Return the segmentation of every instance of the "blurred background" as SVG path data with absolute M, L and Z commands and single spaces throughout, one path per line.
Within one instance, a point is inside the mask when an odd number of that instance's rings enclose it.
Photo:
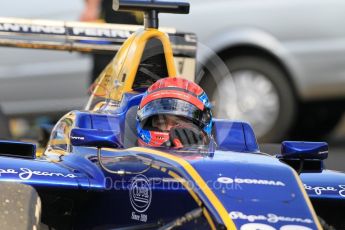
M 341 170 L 345 170 L 345 121 L 344 117 L 345 103 L 345 31 L 342 26 L 345 19 L 345 0 L 217 0 L 191 0 L 191 15 L 161 15 L 161 26 L 175 27 L 180 31 L 197 33 L 199 42 L 196 80 L 207 91 L 212 100 L 216 117 L 245 120 L 251 123 L 255 130 L 260 143 L 278 143 L 283 139 L 300 140 L 328 141 L 330 145 L 330 155 L 326 163 L 329 168 Z M 63 114 L 69 110 L 82 108 L 87 100 L 89 86 L 93 62 L 91 55 L 54 51 L 11 48 L 0 47 L 1 56 L 0 61 L 0 127 L 5 127 L 9 123 L 9 130 L 0 128 L 1 138 L 28 139 L 39 139 L 40 127 L 51 124 Z M 81 0 L 64 0 L 56 1 L 34 0 L 13 0 L 3 2 L 0 11 L 0 17 L 12 17 L 72 21 L 79 20 L 85 11 L 85 2 Z M 235 94 L 228 94 L 233 90 Z

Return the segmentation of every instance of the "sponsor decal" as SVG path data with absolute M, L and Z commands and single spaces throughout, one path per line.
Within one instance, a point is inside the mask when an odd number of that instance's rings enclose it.
M 84 140 L 85 138 L 86 137 L 72 136 L 71 135 L 71 139 L 78 140 Z
M 105 29 L 99 28 L 80 28 L 74 27 L 76 28 L 72 28 L 71 33 L 72 31 L 72 35 L 79 36 L 105 37 L 110 38 L 116 38 L 127 39 L 132 33 L 131 31 L 125 30 L 119 30 L 109 29 L 103 28 Z
M 328 151 L 319 151 L 318 154 L 321 154 L 319 155 L 324 154 L 328 153 Z
M 73 178 L 77 178 L 77 176 L 73 174 L 67 174 L 55 172 L 48 172 L 44 171 L 34 170 L 27 168 L 20 168 L 20 170 L 18 171 L 14 169 L 1 169 L 0 167 L 0 176 L 2 176 L 4 174 L 14 174 L 18 175 L 19 178 L 23 180 L 27 180 L 31 179 L 33 175 L 37 176 L 50 177 L 54 177 Z
M 137 175 L 132 179 L 129 190 L 130 201 L 133 208 L 136 212 L 133 211 L 131 214 L 131 219 L 143 222 L 147 222 L 147 215 L 143 213 L 150 207 L 152 196 L 151 183 L 149 179 L 143 175 Z
M 0 23 L 0 31 L 13 32 L 35 33 L 39 33 L 56 34 L 60 35 L 66 33 L 66 31 L 65 27 L 61 26 L 57 26 L 37 25 L 21 24 L 11 23 Z
M 89 26 L 88 24 L 84 25 L 69 25 L 62 21 L 54 21 L 57 23 L 31 22 L 14 22 L 18 20 L 13 19 L 13 22 L 0 21 L 0 32 L 9 33 L 14 33 L 18 35 L 17 33 L 29 34 L 48 35 L 57 36 L 61 39 L 66 39 L 66 43 L 79 39 L 79 38 L 90 37 L 100 38 L 109 40 L 107 44 L 121 43 L 131 35 L 137 28 L 137 26 L 130 26 L 114 28 L 98 27 Z M 182 49 L 191 54 L 189 55 L 195 57 L 195 44 L 197 41 L 196 35 L 192 33 L 177 33 L 169 30 L 167 31 L 171 36 L 171 40 L 177 53 L 176 52 L 177 57 Z M 92 40 L 84 40 L 89 44 Z M 31 40 L 37 40 L 34 36 Z M 192 46 L 188 44 L 193 43 Z
M 279 186 L 285 186 L 284 182 L 272 180 L 259 179 L 241 178 L 220 177 L 217 180 L 219 183 L 230 184 L 234 183 L 241 184 L 249 184 L 260 185 Z
M 8 32 L 31 33 L 49 34 L 58 35 L 65 35 L 80 36 L 101 37 L 112 38 L 127 39 L 131 35 L 132 31 L 126 30 L 115 29 L 101 28 L 95 28 L 69 27 L 61 26 L 39 25 L 28 24 L 6 23 L 0 23 L 0 31 Z
M 147 215 L 142 213 L 137 214 L 137 213 L 133 211 L 131 214 L 131 219 L 134 220 L 143 222 L 147 222 Z
M 305 184 L 304 185 L 305 190 L 314 192 L 317 195 L 321 195 L 326 192 L 331 192 L 336 193 L 343 197 L 345 197 L 345 185 L 338 185 L 338 187 L 329 186 L 323 187 L 325 186 L 312 186 Z
M 288 222 L 293 222 L 307 224 L 312 224 L 313 222 L 311 219 L 307 218 L 293 217 L 281 216 L 274 214 L 270 213 L 263 215 L 257 215 L 245 214 L 241 212 L 237 211 L 233 211 L 229 213 L 229 215 L 231 219 L 235 220 L 239 219 L 240 220 L 246 220 L 250 222 L 262 221 L 266 221 L 269 223 Z

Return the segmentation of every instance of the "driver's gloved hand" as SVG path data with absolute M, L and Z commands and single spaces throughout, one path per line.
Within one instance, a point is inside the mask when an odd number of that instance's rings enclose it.
M 172 145 L 172 147 L 180 148 L 185 147 L 196 145 L 205 145 L 207 142 L 208 138 L 200 128 L 195 125 L 187 125 L 189 126 L 183 125 L 178 125 L 170 129 L 170 141 Z

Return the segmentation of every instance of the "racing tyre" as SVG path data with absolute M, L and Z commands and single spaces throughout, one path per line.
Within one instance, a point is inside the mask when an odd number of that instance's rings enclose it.
M 11 139 L 11 135 L 10 133 L 8 121 L 7 117 L 3 114 L 1 107 L 0 108 L 0 139 Z
M 39 229 L 41 209 L 41 202 L 39 197 L 35 189 L 30 186 L 22 184 L 10 182 L 0 182 L 0 223 L 1 229 L 12 230 L 12 229 L 21 230 L 34 230 Z
M 291 128 L 295 119 L 296 111 L 296 102 L 293 90 L 286 74 L 274 61 L 259 55 L 245 55 L 228 58 L 225 63 L 232 75 L 218 79 L 209 73 L 201 80 L 200 84 L 209 95 L 214 105 L 214 114 L 216 118 L 239 119 L 249 122 L 253 127 L 259 142 L 271 143 L 281 141 Z M 230 92 L 235 90 L 235 94 Z M 236 98 L 234 101 L 230 98 Z

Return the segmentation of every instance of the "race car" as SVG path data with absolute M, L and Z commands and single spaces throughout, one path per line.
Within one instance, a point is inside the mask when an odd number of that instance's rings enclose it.
M 186 14 L 190 11 L 188 2 L 165 0 L 114 0 L 114 9 L 119 10 L 136 10 L 145 12 L 145 25 L 126 40 L 111 63 L 106 67 L 94 84 L 91 96 L 84 110 L 69 112 L 58 121 L 43 152 L 39 152 L 34 144 L 22 142 L 0 141 L 0 225 L 4 229 L 218 229 L 301 230 L 343 228 L 345 219 L 342 210 L 345 204 L 345 177 L 343 173 L 324 169 L 322 161 L 328 157 L 328 144 L 323 142 L 283 142 L 281 152 L 274 156 L 260 152 L 252 127 L 246 122 L 214 119 L 212 132 L 215 144 L 207 147 L 195 146 L 187 148 L 152 148 L 137 146 L 136 117 L 138 106 L 148 87 L 161 78 L 177 76 L 171 45 L 167 35 L 158 29 L 158 13 Z

